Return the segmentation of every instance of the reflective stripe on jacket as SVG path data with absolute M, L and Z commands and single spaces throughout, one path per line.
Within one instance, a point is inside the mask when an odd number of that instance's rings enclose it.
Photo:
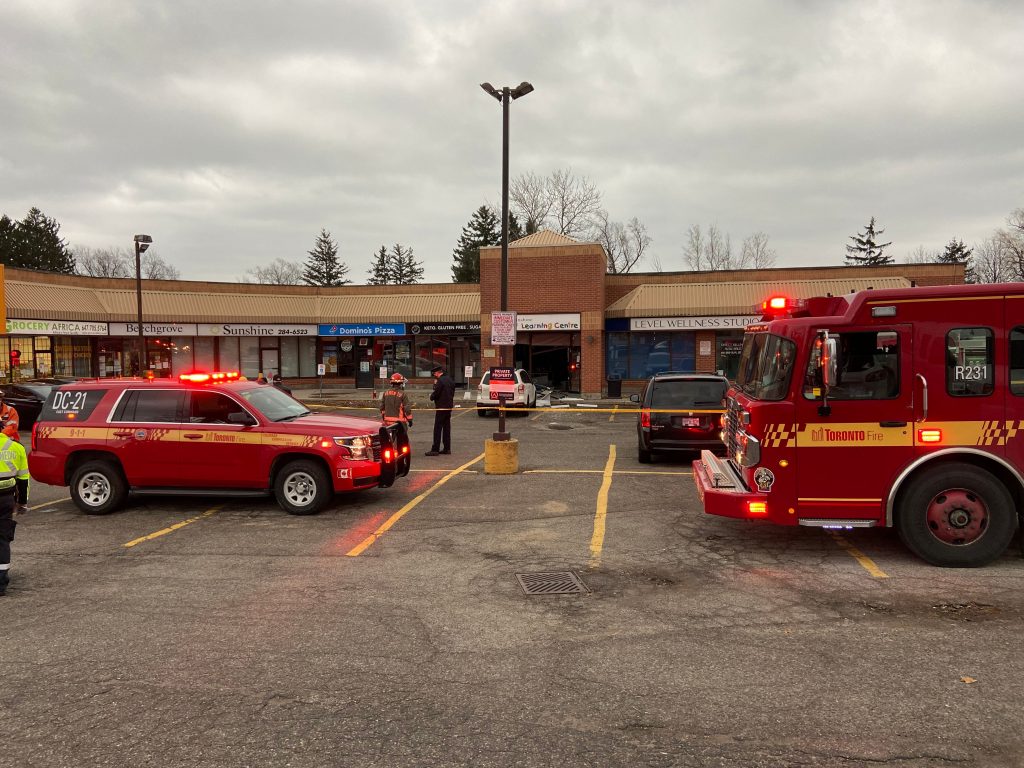
M 26 451 L 22 445 L 6 436 L 1 436 L 0 441 L 0 489 L 13 488 L 18 480 L 29 481 L 29 474 Z
M 412 417 L 412 410 L 405 392 L 399 389 L 392 388 L 385 391 L 382 396 L 380 410 L 384 421 L 391 423 L 397 421 L 405 422 Z

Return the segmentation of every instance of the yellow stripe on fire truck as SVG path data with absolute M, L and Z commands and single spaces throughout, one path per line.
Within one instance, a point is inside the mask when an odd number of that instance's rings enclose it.
M 1024 432 L 1024 420 L 1003 421 L 963 421 L 929 422 L 903 427 L 882 428 L 878 422 L 833 423 L 823 424 L 794 424 L 772 423 L 766 425 L 762 444 L 764 448 L 845 447 L 909 447 L 915 444 L 914 428 L 938 432 L 942 436 L 938 442 L 924 444 L 930 446 L 1004 446 L 1011 440 Z

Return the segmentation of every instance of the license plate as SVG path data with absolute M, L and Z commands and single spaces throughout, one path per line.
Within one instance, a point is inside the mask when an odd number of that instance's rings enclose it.
M 699 426 L 700 422 L 699 417 L 680 417 L 680 425 L 686 427 L 694 427 Z

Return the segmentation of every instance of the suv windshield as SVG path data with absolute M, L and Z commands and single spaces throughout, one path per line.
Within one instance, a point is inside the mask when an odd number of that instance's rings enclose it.
M 260 388 L 248 390 L 238 393 L 248 404 L 260 412 L 268 419 L 275 422 L 293 419 L 308 415 L 311 411 L 291 397 L 273 387 L 265 386 Z
M 738 388 L 750 397 L 761 400 L 783 400 L 788 390 L 796 353 L 796 346 L 791 340 L 768 333 L 757 333 L 745 335 L 736 383 Z
M 705 407 L 720 407 L 726 391 L 726 385 L 725 381 L 707 380 L 677 380 L 667 379 L 654 381 L 651 399 L 651 407 L 655 409 L 685 409 Z

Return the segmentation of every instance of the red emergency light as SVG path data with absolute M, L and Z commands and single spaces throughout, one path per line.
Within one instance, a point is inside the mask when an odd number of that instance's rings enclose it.
M 806 307 L 806 301 L 802 299 L 796 299 L 785 296 L 778 295 L 769 297 L 762 302 L 761 309 L 763 314 L 777 316 L 792 314 L 799 310 L 804 310 Z
M 942 433 L 941 429 L 918 429 L 918 440 L 922 443 L 938 443 L 942 441 Z
M 236 380 L 240 377 L 238 371 L 231 371 L 229 372 L 198 372 L 184 373 L 179 375 L 179 381 L 186 383 L 202 383 L 215 382 L 219 383 Z

